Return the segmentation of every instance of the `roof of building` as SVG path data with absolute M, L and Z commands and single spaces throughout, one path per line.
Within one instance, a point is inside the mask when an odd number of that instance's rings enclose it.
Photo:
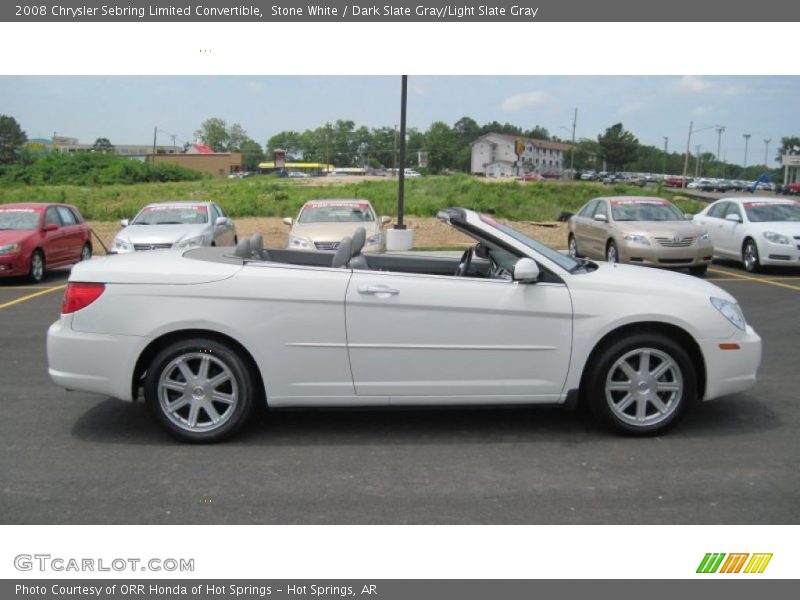
M 214 154 L 213 150 L 210 146 L 194 143 L 196 144 L 192 144 L 187 153 L 208 154 Z
M 573 148 L 572 144 L 531 138 L 507 134 L 490 132 L 481 136 L 474 141 L 473 144 L 486 138 L 494 137 L 495 138 L 501 138 L 512 143 L 515 143 L 517 139 L 523 139 L 527 145 L 528 142 L 535 147 L 549 149 L 567 151 Z

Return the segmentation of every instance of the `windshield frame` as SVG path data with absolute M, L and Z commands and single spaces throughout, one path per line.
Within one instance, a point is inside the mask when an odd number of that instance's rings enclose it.
M 333 202 L 329 204 L 318 201 L 311 201 L 303 205 L 297 218 L 297 223 L 302 225 L 347 223 L 348 224 L 368 223 L 372 224 L 376 223 L 378 219 L 373 207 L 368 201 L 343 201 Z M 370 217 L 368 220 L 348 220 L 344 221 L 334 220 L 326 220 L 322 221 L 312 220 L 303 220 L 304 215 L 315 210 L 323 210 L 330 208 L 332 209 L 353 208 L 361 209 L 362 213 Z M 315 202 L 321 203 L 315 207 Z M 366 211 L 362 210 L 366 205 Z
M 632 200 L 620 199 L 616 199 L 609 201 L 609 206 L 611 217 L 614 222 L 632 223 L 641 222 L 666 223 L 666 222 L 685 221 L 685 217 L 675 205 L 666 200 L 659 198 L 653 198 L 652 200 L 642 199 Z M 632 219 L 618 218 L 615 212 L 615 207 L 618 211 L 620 205 L 637 205 L 637 204 L 653 206 L 667 210 L 674 218 L 670 219 Z
M 35 222 L 32 227 L 16 228 L 18 227 L 9 227 L 7 228 L 0 224 L 0 231 L 37 231 L 41 229 L 42 225 L 42 216 L 43 212 L 32 208 L 7 208 L 0 205 L 0 213 L 33 215 L 35 218 Z
M 752 201 L 743 201 L 742 206 L 749 222 L 754 223 L 800 223 L 800 203 L 792 201 L 778 202 L 760 202 L 756 200 Z M 778 220 L 770 219 L 753 219 L 752 205 L 757 205 L 771 207 L 786 207 L 797 212 L 797 219 L 782 219 Z
M 153 204 L 143 207 L 130 223 L 130 225 L 145 226 L 174 225 L 183 225 L 206 226 L 209 224 L 210 214 L 207 204 L 198 203 L 194 204 L 192 203 L 184 204 L 177 203 L 173 204 Z M 205 217 L 204 223 L 191 223 L 181 222 L 177 223 L 173 221 L 158 223 L 140 222 L 144 215 L 148 215 L 153 213 L 183 210 L 187 210 L 192 206 L 194 211 L 202 213 Z

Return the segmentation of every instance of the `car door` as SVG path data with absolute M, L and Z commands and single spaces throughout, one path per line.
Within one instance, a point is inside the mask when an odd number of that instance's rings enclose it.
M 719 247 L 726 256 L 736 257 L 740 256 L 740 250 L 743 227 L 742 222 L 742 213 L 740 207 L 734 202 L 728 202 L 721 216 L 717 235 L 719 242 Z M 739 221 L 733 221 L 726 219 L 729 214 L 734 214 L 739 217 Z M 715 247 L 718 242 L 715 241 Z
M 64 260 L 70 262 L 79 262 L 84 243 L 84 235 L 83 230 L 72 211 L 67 206 L 57 206 L 56 209 L 61 220 L 62 224 L 62 238 L 64 254 Z
M 225 224 L 217 226 L 216 221 L 218 217 L 227 217 L 221 207 L 214 203 L 211 206 L 212 224 L 214 228 L 214 238 L 216 246 L 230 246 L 234 245 L 234 237 L 235 237 L 233 221 L 228 220 Z
M 572 333 L 572 310 L 568 289 L 561 283 L 522 284 L 506 280 L 355 270 L 346 295 L 346 324 L 350 361 L 356 393 L 360 396 L 389 396 L 392 404 L 414 403 L 521 402 L 553 401 L 559 398 L 564 384 L 570 356 Z
M 49 231 L 44 231 L 42 244 L 45 255 L 45 261 L 47 266 L 53 266 L 61 264 L 66 260 L 66 255 L 63 224 L 55 206 L 51 206 L 46 209 L 43 225 L 46 229 L 49 226 L 55 225 L 56 229 Z
M 714 248 L 715 255 L 722 256 L 728 254 L 723 245 L 723 240 L 725 233 L 723 229 L 724 225 L 724 217 L 728 207 L 732 203 L 725 201 L 712 205 L 705 214 L 696 216 L 694 220 L 698 225 L 706 229 L 710 235 Z
M 594 254 L 591 251 L 589 240 L 591 219 L 595 208 L 599 200 L 595 199 L 586 204 L 582 210 L 574 217 L 574 233 L 578 247 L 579 253 L 590 258 L 594 258 Z
M 606 240 L 610 237 L 609 228 L 609 214 L 607 201 L 603 200 L 599 200 L 592 215 L 587 227 L 587 238 L 589 242 L 591 251 L 591 257 L 601 259 L 605 259 L 605 252 Z M 605 222 L 596 220 L 596 215 L 604 215 L 606 218 Z

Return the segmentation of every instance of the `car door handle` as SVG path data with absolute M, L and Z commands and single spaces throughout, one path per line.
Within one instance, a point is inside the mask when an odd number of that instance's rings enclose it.
M 387 295 L 395 295 L 399 294 L 399 290 L 382 285 L 368 285 L 366 286 L 359 286 L 357 291 L 361 294 Z

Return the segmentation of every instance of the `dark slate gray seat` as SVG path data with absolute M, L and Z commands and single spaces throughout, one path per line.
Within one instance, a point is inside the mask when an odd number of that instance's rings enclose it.
M 333 258 L 331 266 L 334 268 L 347 268 L 352 255 L 352 240 L 349 236 L 342 239 Z
M 357 228 L 352 237 L 352 244 L 351 257 L 347 264 L 349 268 L 362 270 L 368 270 L 369 266 L 366 257 L 361 252 L 366 242 L 366 229 L 362 227 Z

